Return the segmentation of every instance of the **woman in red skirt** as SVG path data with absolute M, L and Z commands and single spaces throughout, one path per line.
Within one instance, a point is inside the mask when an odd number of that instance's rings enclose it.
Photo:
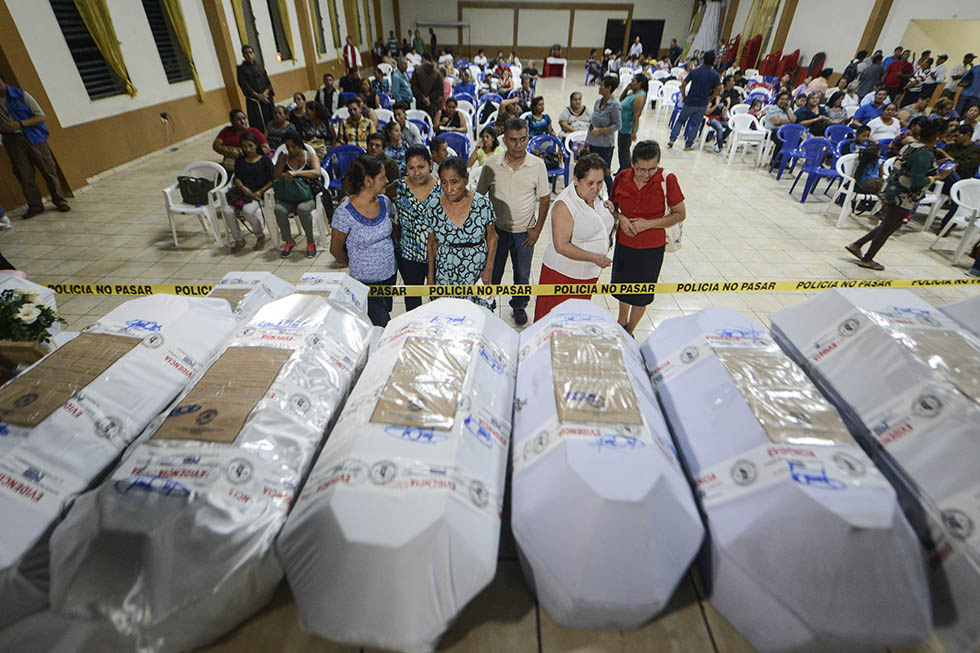
M 552 239 L 545 252 L 539 284 L 591 284 L 597 282 L 600 271 L 612 263 L 607 255 L 611 244 L 611 235 L 615 222 L 609 207 L 598 196 L 608 170 L 606 163 L 598 154 L 583 155 L 576 163 L 574 169 L 574 184 L 565 188 L 552 204 L 550 215 Z M 549 313 L 555 306 L 568 299 L 591 299 L 591 294 L 577 295 L 541 296 L 536 299 L 534 317 L 535 322 Z

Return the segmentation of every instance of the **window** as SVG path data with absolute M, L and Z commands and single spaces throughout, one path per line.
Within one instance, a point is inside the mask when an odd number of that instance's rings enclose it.
M 111 70 L 93 40 L 72 0 L 50 0 L 50 4 L 90 100 L 105 98 L 126 93 L 126 83 Z
M 336 0 L 328 0 L 328 5 L 331 12 L 331 24 L 334 47 L 338 49 L 341 48 L 340 27 L 339 29 L 340 24 L 339 15 L 337 8 Z
M 277 0 L 267 0 L 267 4 L 272 23 L 274 38 L 280 61 L 284 61 L 293 59 L 285 34 L 283 27 L 283 20 L 288 20 L 288 16 L 284 18 L 279 11 L 279 6 Z
M 311 3 L 314 13 L 312 17 L 313 23 L 313 28 L 317 53 L 322 54 L 326 53 L 326 46 L 321 8 L 318 0 L 315 0 Z
M 252 9 L 250 0 L 242 0 L 242 8 L 246 32 L 248 39 L 248 44 L 252 47 L 256 56 L 256 60 L 260 65 L 264 63 L 256 26 L 254 13 Z
M 155 43 L 169 83 L 175 83 L 192 79 L 190 66 L 177 40 L 168 16 L 160 0 L 142 0 L 143 7 L 151 29 Z

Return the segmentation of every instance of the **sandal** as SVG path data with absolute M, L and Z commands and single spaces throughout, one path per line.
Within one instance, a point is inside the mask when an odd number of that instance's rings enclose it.
M 230 253 L 234 254 L 242 250 L 245 244 L 245 240 L 239 240 L 234 243 L 230 248 Z
M 253 248 L 253 251 L 259 251 L 263 249 L 266 241 L 266 236 L 265 238 L 264 234 L 257 237 L 256 242 Z
M 848 244 L 850 245 L 845 246 L 845 250 L 852 254 L 854 256 L 859 259 L 863 259 L 863 255 L 860 248 L 853 244 Z
M 885 270 L 884 266 L 874 261 L 867 261 L 862 259 L 857 262 L 857 265 L 861 267 L 866 268 L 877 271 L 881 271 Z

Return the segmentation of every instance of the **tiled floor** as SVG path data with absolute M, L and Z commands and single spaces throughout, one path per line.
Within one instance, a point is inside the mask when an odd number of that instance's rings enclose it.
M 833 228 L 836 212 L 823 216 L 829 199 L 820 192 L 805 204 L 787 193 L 792 178 L 781 181 L 743 162 L 728 166 L 723 158 L 709 151 L 685 153 L 678 148 L 664 151 L 662 165 L 677 174 L 687 198 L 684 248 L 667 256 L 661 280 L 666 282 L 824 279 L 963 278 L 964 270 L 949 265 L 955 237 L 936 251 L 927 250 L 935 237 L 907 228 L 891 239 L 877 259 L 888 268 L 881 274 L 858 268 L 842 246 L 871 226 L 867 220 L 852 219 L 843 230 Z M 183 143 L 178 151 L 157 153 L 95 182 L 72 201 L 72 213 L 47 212 L 27 222 L 14 218 L 14 230 L 0 232 L 0 246 L 5 256 L 39 282 L 168 283 L 212 283 L 234 270 L 267 270 L 293 282 L 308 270 L 327 270 L 332 259 L 327 252 L 310 261 L 297 252 L 286 262 L 271 248 L 257 254 L 249 249 L 234 255 L 215 249 L 194 218 L 180 218 L 180 249 L 173 246 L 160 192 L 186 163 L 197 159 L 216 160 L 209 147 L 216 129 Z M 442 641 L 441 651 L 747 651 L 751 648 L 708 603 L 694 570 L 685 578 L 665 614 L 639 631 L 629 633 L 575 632 L 558 628 L 536 604 L 524 583 L 512 547 L 504 546 L 496 579 L 464 612 Z M 270 606 L 212 647 L 216 651 L 352 651 L 300 632 L 295 606 L 285 585 Z M 662 320 L 710 306 L 731 307 L 767 323 L 767 313 L 801 300 L 806 293 L 768 293 L 660 295 L 649 310 L 635 335 L 641 340 Z M 74 331 L 87 325 L 127 298 L 58 295 L 58 306 Z M 582 88 L 581 73 L 576 65 L 568 80 L 544 79 L 538 83 L 550 114 L 557 117 L 572 90 Z M 928 301 L 940 304 L 980 292 L 976 287 L 915 290 Z M 664 127 L 653 127 L 652 113 L 642 118 L 641 137 L 666 141 Z M 533 274 L 536 279 L 545 247 L 537 244 Z M 597 296 L 594 301 L 615 310 L 615 299 Z M 595 86 L 583 91 L 590 105 L 596 96 Z M 941 651 L 934 641 L 916 651 Z M 395 313 L 405 310 L 397 299 Z

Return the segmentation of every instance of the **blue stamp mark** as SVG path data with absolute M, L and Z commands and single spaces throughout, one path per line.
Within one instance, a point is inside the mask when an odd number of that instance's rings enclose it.
M 421 443 L 432 444 L 444 441 L 448 438 L 448 434 L 429 429 L 410 426 L 390 425 L 385 428 L 385 433 L 398 439 Z
M 470 415 L 464 421 L 464 425 L 469 432 L 482 444 L 488 448 L 491 448 L 493 443 L 493 434 L 477 419 Z
M 604 434 L 595 437 L 594 445 L 600 451 L 605 448 L 610 448 L 620 450 L 633 450 L 642 448 L 646 446 L 644 442 L 636 437 L 624 434 Z
M 188 497 L 191 493 L 189 489 L 177 481 L 153 475 L 141 474 L 124 478 L 115 482 L 114 487 L 118 494 L 127 495 L 132 492 L 151 493 L 169 497 L 182 498 Z
M 790 472 L 794 481 L 802 485 L 819 489 L 823 489 L 839 491 L 847 488 L 847 485 L 841 480 L 828 477 L 825 467 L 821 465 L 818 472 L 808 470 L 804 463 L 797 461 L 789 461 Z
M 731 328 L 716 329 L 715 334 L 721 337 L 728 338 L 734 338 L 755 339 L 768 335 L 765 331 L 753 328 L 743 329 L 733 327 Z
M 154 321 L 137 319 L 125 321 L 124 330 L 135 330 L 153 332 L 158 332 L 162 330 L 162 325 Z
M 489 353 L 485 348 L 481 347 L 480 352 L 481 358 L 490 366 L 492 370 L 498 374 L 504 374 L 505 369 L 502 363 L 492 356 Z

